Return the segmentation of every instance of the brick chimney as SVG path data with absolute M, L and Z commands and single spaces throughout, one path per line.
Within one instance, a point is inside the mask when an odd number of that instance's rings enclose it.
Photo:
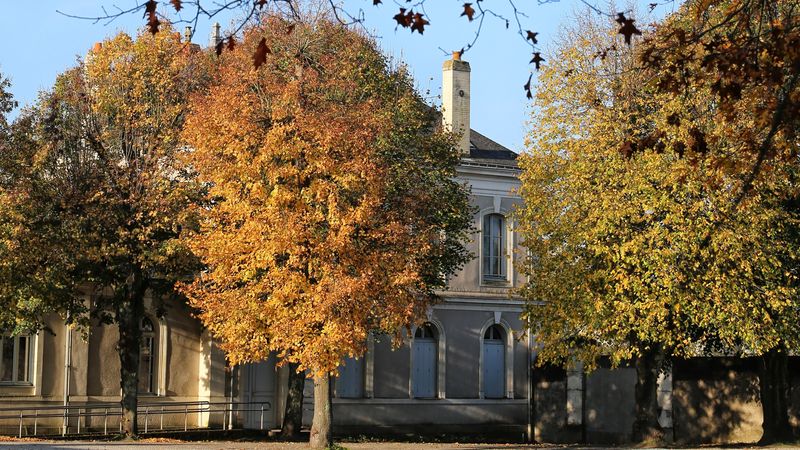
M 460 52 L 454 52 L 452 59 L 444 62 L 443 67 L 442 101 L 443 119 L 445 128 L 461 135 L 457 145 L 462 155 L 469 155 L 470 143 L 470 66 L 468 62 L 462 61 Z

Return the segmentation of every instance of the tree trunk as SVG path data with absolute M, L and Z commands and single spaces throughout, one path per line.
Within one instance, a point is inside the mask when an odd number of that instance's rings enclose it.
M 761 356 L 760 361 L 759 379 L 760 385 L 760 398 L 763 410 L 762 437 L 758 444 L 769 444 L 784 441 L 792 441 L 793 433 L 788 417 L 789 395 L 788 370 L 788 356 L 782 344 Z
M 332 443 L 332 407 L 330 385 L 330 374 L 325 374 L 324 376 L 314 376 L 314 412 L 312 426 L 310 434 L 310 447 L 314 449 L 323 449 L 329 447 Z
M 633 426 L 632 441 L 638 443 L 657 443 L 663 441 L 664 434 L 658 422 L 659 412 L 657 397 L 657 383 L 659 374 L 664 358 L 663 347 L 659 344 L 654 344 L 644 351 L 642 355 L 636 359 L 635 411 L 635 420 Z
M 285 410 L 281 432 L 281 436 L 286 439 L 290 439 L 297 438 L 300 434 L 302 423 L 302 414 L 303 394 L 305 382 L 305 373 L 298 373 L 299 363 L 289 363 L 288 368 L 289 373 L 288 380 L 288 390 Z
M 143 282 L 141 275 L 132 275 L 132 280 L 123 299 L 117 304 L 116 319 L 119 331 L 118 352 L 120 360 L 120 382 L 122 393 L 121 405 L 122 411 L 122 435 L 128 437 L 132 437 L 138 434 L 137 416 L 138 396 L 138 376 L 141 333 L 139 322 L 144 313 L 144 293 L 147 285 Z

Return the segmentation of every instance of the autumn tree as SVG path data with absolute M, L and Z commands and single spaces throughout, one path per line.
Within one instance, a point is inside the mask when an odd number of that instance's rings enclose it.
M 636 369 L 636 418 L 632 435 L 634 440 L 660 439 L 656 386 L 659 371 L 670 357 L 699 355 L 712 348 L 742 355 L 766 352 L 779 341 L 797 349 L 798 303 L 796 209 L 786 207 L 797 168 L 791 164 L 775 165 L 770 176 L 753 180 L 749 197 L 739 199 L 743 180 L 716 159 L 699 157 L 712 150 L 734 158 L 737 142 L 716 118 L 702 115 L 716 104 L 712 91 L 697 89 L 685 96 L 697 106 L 695 119 L 703 123 L 702 132 L 668 110 L 675 96 L 659 87 L 669 76 L 642 65 L 636 47 L 627 47 L 616 34 L 617 23 L 606 26 L 580 20 L 580 35 L 568 35 L 540 77 L 527 153 L 521 155 L 523 209 L 518 213 L 525 245 L 531 253 L 525 269 L 530 280 L 522 292 L 528 303 L 525 315 L 541 346 L 538 363 L 585 364 L 590 369 L 605 355 L 615 366 L 631 359 Z
M 445 286 L 445 275 L 457 269 L 469 257 L 463 246 L 472 219 L 466 188 L 454 180 L 458 156 L 453 137 L 441 131 L 439 114 L 422 101 L 405 69 L 388 61 L 369 38 L 326 19 L 298 24 L 273 15 L 245 33 L 244 42 L 225 54 L 214 84 L 207 93 L 194 99 L 184 134 L 191 147 L 186 157 L 203 182 L 208 183 L 213 206 L 201 210 L 201 230 L 186 241 L 209 268 L 184 290 L 203 321 L 235 364 L 265 359 L 274 351 L 280 359 L 308 371 L 314 379 L 314 419 L 311 434 L 312 448 L 326 447 L 331 441 L 330 377 L 345 357 L 362 355 L 371 332 L 386 332 L 400 338 L 402 330 L 424 320 L 428 308 L 436 301 L 434 290 Z
M 782 179 L 782 184 L 773 187 L 776 196 L 783 199 L 786 207 L 796 209 L 797 197 L 795 174 L 785 168 L 796 166 L 800 121 L 800 3 L 790 0 L 759 2 L 740 0 L 725 0 L 710 2 L 688 2 L 647 41 L 642 50 L 641 63 L 653 71 L 659 82 L 654 86 L 666 99 L 659 112 L 661 117 L 659 129 L 686 143 L 690 140 L 699 144 L 685 146 L 690 157 L 718 167 L 734 179 L 730 186 L 737 194 L 732 200 L 732 209 L 759 198 L 758 185 Z M 762 304 L 768 324 L 780 325 L 782 332 L 760 345 L 756 354 L 762 353 L 761 397 L 764 408 L 764 443 L 792 438 L 788 417 L 787 353 L 795 346 L 797 314 L 789 314 L 771 304 Z M 714 234 L 725 228 L 728 215 L 715 217 L 704 239 L 704 247 L 710 247 Z M 785 270 L 796 270 L 793 261 L 780 261 Z M 709 259 L 718 257 L 712 249 Z M 688 93 L 704 93 L 700 97 Z
M 21 251 L 17 260 L 3 261 L 3 275 L 29 273 L 23 280 L 5 277 L 2 281 L 15 289 L 2 289 L 3 310 L 22 312 L 33 305 L 60 313 L 71 321 L 86 326 L 90 317 L 116 323 L 119 333 L 120 382 L 122 394 L 122 431 L 127 435 L 137 434 L 136 420 L 140 334 L 139 322 L 144 314 L 145 297 L 149 295 L 162 314 L 164 298 L 174 294 L 174 281 L 191 275 L 199 266 L 179 237 L 192 222 L 187 205 L 201 197 L 202 188 L 174 156 L 182 147 L 179 136 L 185 114 L 188 95 L 202 86 L 209 56 L 184 45 L 179 36 L 168 32 L 153 36 L 144 33 L 135 40 L 123 33 L 105 41 L 88 54 L 84 62 L 60 75 L 52 89 L 42 94 L 37 104 L 15 123 L 17 140 L 2 156 L 4 206 L 13 213 L 2 222 L 15 231 L 5 242 Z M 84 295 L 91 294 L 91 305 Z

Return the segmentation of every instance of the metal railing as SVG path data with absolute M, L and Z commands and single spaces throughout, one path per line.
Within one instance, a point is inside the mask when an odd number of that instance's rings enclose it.
M 247 420 L 241 414 L 258 413 L 258 428 L 264 431 L 265 421 L 265 413 L 271 410 L 271 402 L 220 402 L 196 401 L 194 402 L 158 402 L 140 403 L 137 408 L 139 430 L 145 433 L 152 431 L 181 431 L 215 429 L 233 429 L 236 420 Z M 100 434 L 107 435 L 109 431 L 109 418 L 113 429 L 115 420 L 120 433 L 122 429 L 122 405 L 118 403 L 88 403 L 73 405 L 47 406 L 31 406 L 0 408 L 0 422 L 18 422 L 18 437 L 35 436 L 45 436 L 49 433 L 39 433 L 43 421 L 61 419 L 61 425 L 54 426 L 52 421 L 46 429 L 60 429 L 60 433 L 52 433 L 48 435 L 89 434 Z M 102 418 L 102 427 L 95 423 L 94 418 Z M 190 418 L 193 414 L 196 425 L 190 425 Z M 175 420 L 165 422 L 165 416 Z M 216 420 L 221 415 L 222 421 Z

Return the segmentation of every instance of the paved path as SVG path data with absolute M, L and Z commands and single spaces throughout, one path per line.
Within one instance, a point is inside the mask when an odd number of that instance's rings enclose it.
M 158 440 L 147 439 L 139 442 L 46 441 L 40 440 L 14 441 L 0 441 L 0 450 L 157 450 L 165 450 L 169 449 L 184 450 L 299 450 L 308 448 L 306 443 L 244 442 L 224 441 L 202 442 L 186 442 L 162 439 Z M 506 444 L 411 443 L 365 442 L 355 443 L 341 442 L 342 447 L 353 450 L 505 450 L 518 449 L 541 450 L 599 450 L 604 447 L 557 446 Z M 766 447 L 752 447 L 760 449 L 768 448 L 789 449 L 800 449 L 800 447 L 784 445 Z M 748 448 L 744 446 L 736 446 L 737 450 Z M 712 447 L 703 447 L 702 450 L 710 450 Z
M 185 450 L 292 450 L 308 449 L 307 444 L 303 443 L 228 442 L 138 442 L 134 443 L 116 442 L 74 442 L 52 441 L 30 441 L 26 442 L 0 442 L 0 449 L 17 450 L 29 449 L 34 450 L 145 450 L 164 450 L 168 449 Z M 385 449 L 390 450 L 489 450 L 493 449 L 506 450 L 522 448 L 539 450 L 552 448 L 556 449 L 561 447 L 527 446 L 514 445 L 466 444 L 387 443 L 383 442 L 367 443 L 350 443 L 342 442 L 342 447 L 353 450 Z
M 16 442 L 12 441 L 0 442 L 0 449 L 17 450 L 124 450 L 165 450 L 170 449 L 185 450 L 299 450 L 308 448 L 306 443 L 242 442 L 219 441 L 209 442 L 154 441 L 146 440 L 133 443 L 127 442 L 96 442 L 82 441 L 78 442 L 56 441 L 28 441 Z M 355 443 L 341 442 L 340 446 L 352 450 L 370 450 L 375 449 L 384 450 L 501 450 L 524 449 L 539 450 L 562 449 L 573 449 L 588 450 L 592 447 L 572 447 L 533 445 L 529 446 L 516 444 L 420 443 L 363 442 Z

